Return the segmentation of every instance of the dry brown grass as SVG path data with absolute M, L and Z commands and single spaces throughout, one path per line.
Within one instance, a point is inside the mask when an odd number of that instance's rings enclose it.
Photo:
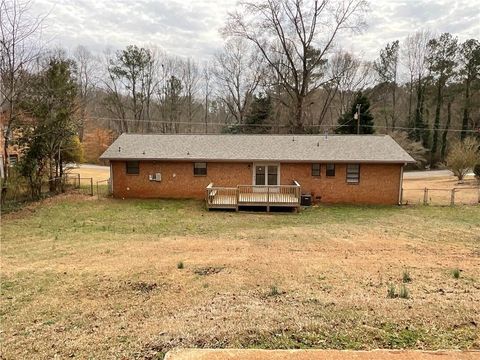
M 98 181 L 106 180 L 109 179 L 110 175 L 110 171 L 108 167 L 101 167 L 89 168 L 82 167 L 78 168 L 74 168 L 68 171 L 73 174 L 80 174 L 82 178 L 93 178 L 95 183 Z
M 455 204 L 477 204 L 479 199 L 479 182 L 472 176 L 467 176 L 464 182 L 460 184 L 455 176 L 442 176 L 442 177 L 420 178 L 404 179 L 403 186 L 404 191 L 403 196 L 403 200 L 409 204 L 419 204 L 423 203 L 424 195 L 423 189 L 426 187 L 430 189 L 428 195 L 429 204 L 438 205 L 450 205 L 451 191 L 453 188 L 457 189 L 455 196 Z
M 66 198 L 18 215 L 7 215 L 2 221 L 2 263 L 1 332 L 2 354 L 4 359 L 65 357 L 92 358 L 153 358 L 176 346 L 211 347 L 318 348 L 356 349 L 384 348 L 449 349 L 480 349 L 479 331 L 480 283 L 480 209 L 476 207 L 441 208 L 353 207 L 320 207 L 296 214 L 267 214 L 204 212 L 201 202 L 179 201 L 84 201 Z M 410 299 L 389 299 L 386 292 L 390 284 L 400 286 L 405 268 L 413 280 L 407 284 Z M 460 279 L 454 279 L 450 273 L 453 268 L 461 269 Z M 176 268 L 179 261 L 184 263 L 184 269 Z M 276 287 L 278 294 L 272 294 L 271 287 Z

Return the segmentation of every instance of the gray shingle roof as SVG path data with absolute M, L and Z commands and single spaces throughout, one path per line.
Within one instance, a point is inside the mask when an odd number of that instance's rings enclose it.
M 159 135 L 123 134 L 102 154 L 101 159 L 118 160 L 164 160 L 249 161 L 336 162 L 414 163 L 414 159 L 388 135 L 241 135 Z

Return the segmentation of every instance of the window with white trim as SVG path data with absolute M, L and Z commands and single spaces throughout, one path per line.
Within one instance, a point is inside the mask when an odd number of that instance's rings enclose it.
M 359 183 L 360 175 L 360 165 L 358 164 L 349 164 L 347 165 L 346 174 L 346 182 L 349 184 L 357 184 Z

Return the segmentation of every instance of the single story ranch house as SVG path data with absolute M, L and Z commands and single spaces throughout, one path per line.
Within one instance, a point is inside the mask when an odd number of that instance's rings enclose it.
M 209 208 L 228 208 L 237 209 L 243 206 L 264 206 L 269 210 L 272 206 L 299 207 L 303 195 L 307 195 L 304 199 L 319 203 L 396 204 L 401 202 L 403 166 L 416 161 L 388 135 L 156 135 L 122 134 L 106 151 L 100 158 L 110 162 L 112 194 L 118 198 L 190 198 L 205 199 Z

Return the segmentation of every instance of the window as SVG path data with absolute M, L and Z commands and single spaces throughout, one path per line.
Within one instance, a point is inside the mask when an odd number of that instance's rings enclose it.
M 197 176 L 206 176 L 207 174 L 207 163 L 205 162 L 196 162 L 198 163 L 194 163 L 194 175 Z
M 268 185 L 278 185 L 278 181 L 277 183 L 278 177 L 278 167 L 274 165 L 269 165 L 268 168 Z
M 319 163 L 316 163 L 312 164 L 312 176 L 320 176 L 321 166 Z
M 346 179 L 347 183 L 352 184 L 357 184 L 359 183 L 360 175 L 360 165 L 358 164 L 348 164 L 347 166 L 346 175 Z
M 335 175 L 335 164 L 334 164 L 328 163 L 330 164 L 326 164 L 326 176 L 330 177 L 334 177 Z
M 265 166 L 255 166 L 255 185 L 265 185 L 265 174 L 266 170 Z
M 17 164 L 18 160 L 18 154 L 10 154 L 8 157 L 8 159 L 10 166 L 15 166 L 13 165 Z
M 126 164 L 126 173 L 134 175 L 135 174 L 139 174 L 139 161 L 127 161 Z

